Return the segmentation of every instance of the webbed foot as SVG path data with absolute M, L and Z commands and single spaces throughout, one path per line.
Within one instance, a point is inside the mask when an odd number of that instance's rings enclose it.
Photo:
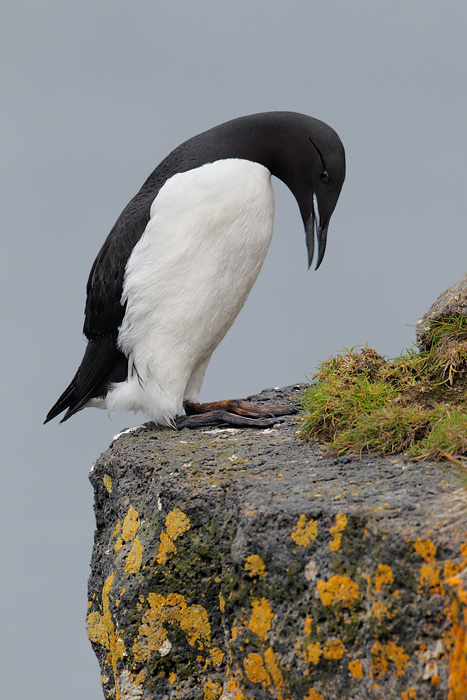
M 229 425 L 235 427 L 244 427 L 267 428 L 281 422 L 281 416 L 296 414 L 296 408 L 284 406 L 257 406 L 241 400 L 226 400 L 201 404 L 185 401 L 184 406 L 186 415 L 178 416 L 175 421 L 176 429 L 185 428 L 208 427 L 220 425 Z

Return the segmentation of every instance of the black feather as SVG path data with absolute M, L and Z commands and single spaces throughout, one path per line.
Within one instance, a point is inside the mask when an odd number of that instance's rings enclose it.
M 127 359 L 117 348 L 117 332 L 89 340 L 81 365 L 71 383 L 49 412 L 44 423 L 49 421 L 65 410 L 67 411 L 61 422 L 66 420 L 84 407 L 89 400 L 105 395 L 109 385 L 113 382 L 120 382 L 125 380 L 127 375 Z

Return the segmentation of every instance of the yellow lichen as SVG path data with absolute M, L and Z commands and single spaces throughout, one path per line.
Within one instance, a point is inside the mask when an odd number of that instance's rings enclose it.
M 180 509 L 176 508 L 168 514 L 165 521 L 166 532 L 162 532 L 160 536 L 160 543 L 156 559 L 159 564 L 165 565 L 172 556 L 178 552 L 174 542 L 191 527 L 189 519 Z
M 467 636 L 465 626 L 454 623 L 452 631 L 454 644 L 449 657 L 449 685 L 448 700 L 465 700 L 467 697 L 467 666 L 466 662 L 467 650 Z
M 169 675 L 169 682 L 172 684 L 174 684 L 176 680 L 177 677 L 175 672 L 171 672 Z
M 143 547 L 139 539 L 134 539 L 131 549 L 128 555 L 125 567 L 125 572 L 128 573 L 133 574 L 137 573 L 140 569 L 142 562 Z
M 443 575 L 444 579 L 448 579 L 456 575 L 466 567 L 466 561 L 461 561 L 457 563 L 448 560 L 444 562 L 443 571 Z
M 402 691 L 401 696 L 401 700 L 416 700 L 417 696 L 417 692 L 413 686 L 411 686 L 406 690 L 408 691 Z
M 310 690 L 303 700 L 324 700 L 323 696 L 319 693 L 313 689 L 310 689 Z
M 271 626 L 271 622 L 274 616 L 269 603 L 263 596 L 260 600 L 256 599 L 252 601 L 252 613 L 248 625 L 249 629 L 256 634 L 262 639 L 264 639 Z
M 210 654 L 213 665 L 215 666 L 219 665 L 222 661 L 224 657 L 224 654 L 219 647 L 214 647 L 210 650 Z
M 121 522 L 119 518 L 116 525 L 116 526 L 111 536 L 111 540 L 112 539 L 118 535 L 120 531 L 121 527 Z
M 338 551 L 341 545 L 342 535 L 343 531 L 346 527 L 348 522 L 346 515 L 342 513 L 338 513 L 336 516 L 336 521 L 335 525 L 330 528 L 330 533 L 333 538 L 329 544 L 330 549 L 333 551 Z
M 383 620 L 392 616 L 390 612 L 387 605 L 382 601 L 373 601 L 371 608 L 371 615 L 377 619 L 380 623 Z
M 98 611 L 94 611 L 89 613 L 86 619 L 87 629 L 87 636 L 91 642 L 96 643 L 109 650 L 109 634 L 104 622 L 104 617 Z
M 209 646 L 211 633 L 211 629 L 207 612 L 203 606 L 194 604 L 188 607 L 181 607 L 179 620 L 181 629 L 185 632 L 188 642 L 193 648 L 196 644 L 197 649 L 203 649 L 204 645 Z
M 257 555 L 251 555 L 246 558 L 245 570 L 249 572 L 250 577 L 252 578 L 256 576 L 260 578 L 266 577 L 266 573 L 265 565 L 262 559 Z
M 450 649 L 449 660 L 448 700 L 467 700 L 467 588 L 462 576 L 452 576 L 446 583 L 453 599 L 448 609 L 448 616 L 453 623 L 446 640 Z
M 272 648 L 270 648 L 265 651 L 264 656 L 264 660 L 266 668 L 270 675 L 272 679 L 273 684 L 276 689 L 279 689 L 283 687 L 284 683 L 283 677 L 277 662 L 276 656 Z
M 320 579 L 317 584 L 318 593 L 324 606 L 339 602 L 345 606 L 349 606 L 360 597 L 358 584 L 346 576 L 334 575 L 326 582 Z
M 150 606 L 144 615 L 139 629 L 139 633 L 137 638 L 133 645 L 133 653 L 136 661 L 148 661 L 152 652 L 159 651 L 167 638 L 167 633 L 164 624 L 168 619 L 168 614 L 163 614 L 162 609 L 165 613 L 165 597 L 154 594 L 149 594 L 148 598 Z
M 319 662 L 320 657 L 322 653 L 322 650 L 320 642 L 314 642 L 307 645 L 307 658 L 308 662 L 317 665 Z
M 463 580 L 460 576 L 452 576 L 447 582 L 448 584 L 455 593 L 457 599 L 461 604 L 463 608 L 467 605 L 467 589 Z M 465 609 L 464 612 L 467 612 Z
M 226 612 L 225 611 L 225 600 L 221 593 L 220 595 L 219 593 L 219 607 L 222 613 Z
M 317 521 L 313 519 L 307 520 L 306 516 L 303 514 L 300 516 L 295 529 L 291 534 L 293 541 L 299 546 L 307 547 L 312 541 L 316 539 L 318 532 L 318 525 Z
M 134 683 L 138 686 L 142 685 L 146 679 L 147 674 L 147 670 L 143 668 L 136 676 L 134 679 Z
M 414 548 L 416 551 L 426 562 L 431 563 L 435 561 L 437 548 L 431 541 L 430 539 L 423 540 L 419 536 L 414 543 Z
M 361 662 L 357 659 L 353 660 L 348 663 L 348 669 L 351 674 L 355 679 L 359 679 L 363 678 L 363 668 Z
M 341 659 L 345 651 L 344 645 L 340 639 L 334 638 L 327 641 L 323 649 L 323 657 L 329 660 L 336 660 Z
M 160 536 L 160 542 L 158 552 L 156 556 L 157 563 L 161 565 L 165 565 L 170 558 L 178 551 L 172 539 L 163 531 Z
M 207 682 L 204 686 L 203 690 L 204 694 L 203 696 L 204 700 L 217 700 L 222 693 L 222 687 L 220 683 L 215 682 L 211 681 L 207 681 Z
M 243 663 L 245 673 L 249 681 L 253 683 L 261 683 L 270 684 L 270 678 L 264 666 L 262 657 L 257 653 L 250 653 L 244 658 Z
M 227 689 L 230 694 L 232 694 L 227 696 L 233 700 L 248 700 L 245 695 L 241 692 L 239 683 L 234 679 L 230 679 L 227 685 Z
M 406 670 L 409 660 L 409 656 L 402 647 L 397 646 L 394 642 L 390 641 L 386 644 L 376 641 L 373 645 L 371 650 L 372 656 L 370 676 L 379 676 L 389 672 L 389 662 L 393 663 L 395 667 L 397 676 L 402 675 Z
M 180 509 L 176 508 L 173 511 L 169 512 L 166 518 L 165 525 L 167 534 L 173 541 L 179 537 L 185 532 L 190 529 L 190 520 Z
M 422 592 L 424 587 L 430 587 L 430 593 L 438 593 L 442 594 L 444 591 L 442 584 L 440 575 L 441 573 L 441 567 L 439 564 L 429 563 L 421 564 L 419 578 L 419 584 L 418 593 Z
M 184 596 L 179 594 L 170 594 L 165 597 L 159 594 L 149 593 L 148 598 L 149 607 L 143 617 L 137 638 L 133 645 L 133 653 L 136 661 L 147 661 L 153 652 L 165 651 L 163 645 L 168 639 L 166 626 L 178 624 L 185 634 L 188 642 L 191 646 L 200 649 L 210 646 L 211 630 L 207 612 L 202 606 L 198 605 L 187 606 Z
M 127 514 L 124 520 L 122 530 L 122 539 L 126 542 L 133 540 L 136 535 L 137 531 L 140 526 L 139 514 L 133 506 L 130 506 Z
M 108 493 L 111 494 L 112 490 L 112 482 L 111 478 L 108 474 L 104 474 L 103 481 L 103 483 Z
M 378 564 L 377 571 L 374 575 L 374 583 L 375 591 L 378 595 L 381 591 L 383 584 L 392 584 L 394 581 L 392 570 L 390 566 L 383 564 Z
M 102 592 L 102 615 L 97 612 L 91 612 L 87 617 L 87 633 L 90 641 L 98 644 L 109 651 L 108 659 L 113 671 L 116 694 L 116 700 L 120 700 L 121 692 L 118 686 L 117 679 L 117 662 L 122 659 L 125 653 L 125 646 L 122 638 L 117 636 L 110 609 L 110 592 L 115 576 L 113 572 L 105 581 Z

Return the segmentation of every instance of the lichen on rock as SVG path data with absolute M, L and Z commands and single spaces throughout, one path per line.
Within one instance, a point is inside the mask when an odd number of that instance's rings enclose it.
M 266 700 L 387 700 L 467 700 L 467 496 L 459 476 L 435 464 L 406 462 L 403 458 L 333 457 L 295 438 L 297 419 L 290 419 L 267 431 L 220 429 L 177 432 L 148 425 L 119 437 L 92 469 L 97 524 L 89 585 L 88 634 L 102 669 L 102 685 L 106 700 Z M 255 400 L 274 402 L 296 401 L 304 387 L 264 392 Z

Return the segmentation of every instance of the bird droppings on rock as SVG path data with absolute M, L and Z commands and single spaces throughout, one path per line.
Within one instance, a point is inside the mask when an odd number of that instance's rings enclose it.
M 134 426 L 124 430 L 113 437 L 112 442 L 112 443 L 116 441 L 122 436 L 138 430 L 144 426 L 141 425 L 139 426 Z
M 124 436 L 99 458 L 91 478 L 95 491 L 96 532 L 89 585 L 88 634 L 101 665 L 104 696 L 109 700 L 125 700 L 125 688 L 138 689 L 137 699 L 236 700 L 467 700 L 466 668 L 467 634 L 467 492 L 456 474 L 439 465 L 373 457 L 340 459 L 323 455 L 321 450 L 295 439 L 297 418 L 290 418 L 271 435 L 246 429 L 225 435 L 185 430 L 183 445 L 176 433 L 149 425 Z M 127 569 L 135 541 L 141 544 L 141 566 Z M 301 392 L 290 388 L 282 391 L 282 401 L 295 401 Z M 104 473 L 113 480 L 111 493 L 103 483 Z M 227 458 L 234 454 L 246 462 L 237 466 Z M 267 402 L 271 395 L 266 391 L 254 399 Z

